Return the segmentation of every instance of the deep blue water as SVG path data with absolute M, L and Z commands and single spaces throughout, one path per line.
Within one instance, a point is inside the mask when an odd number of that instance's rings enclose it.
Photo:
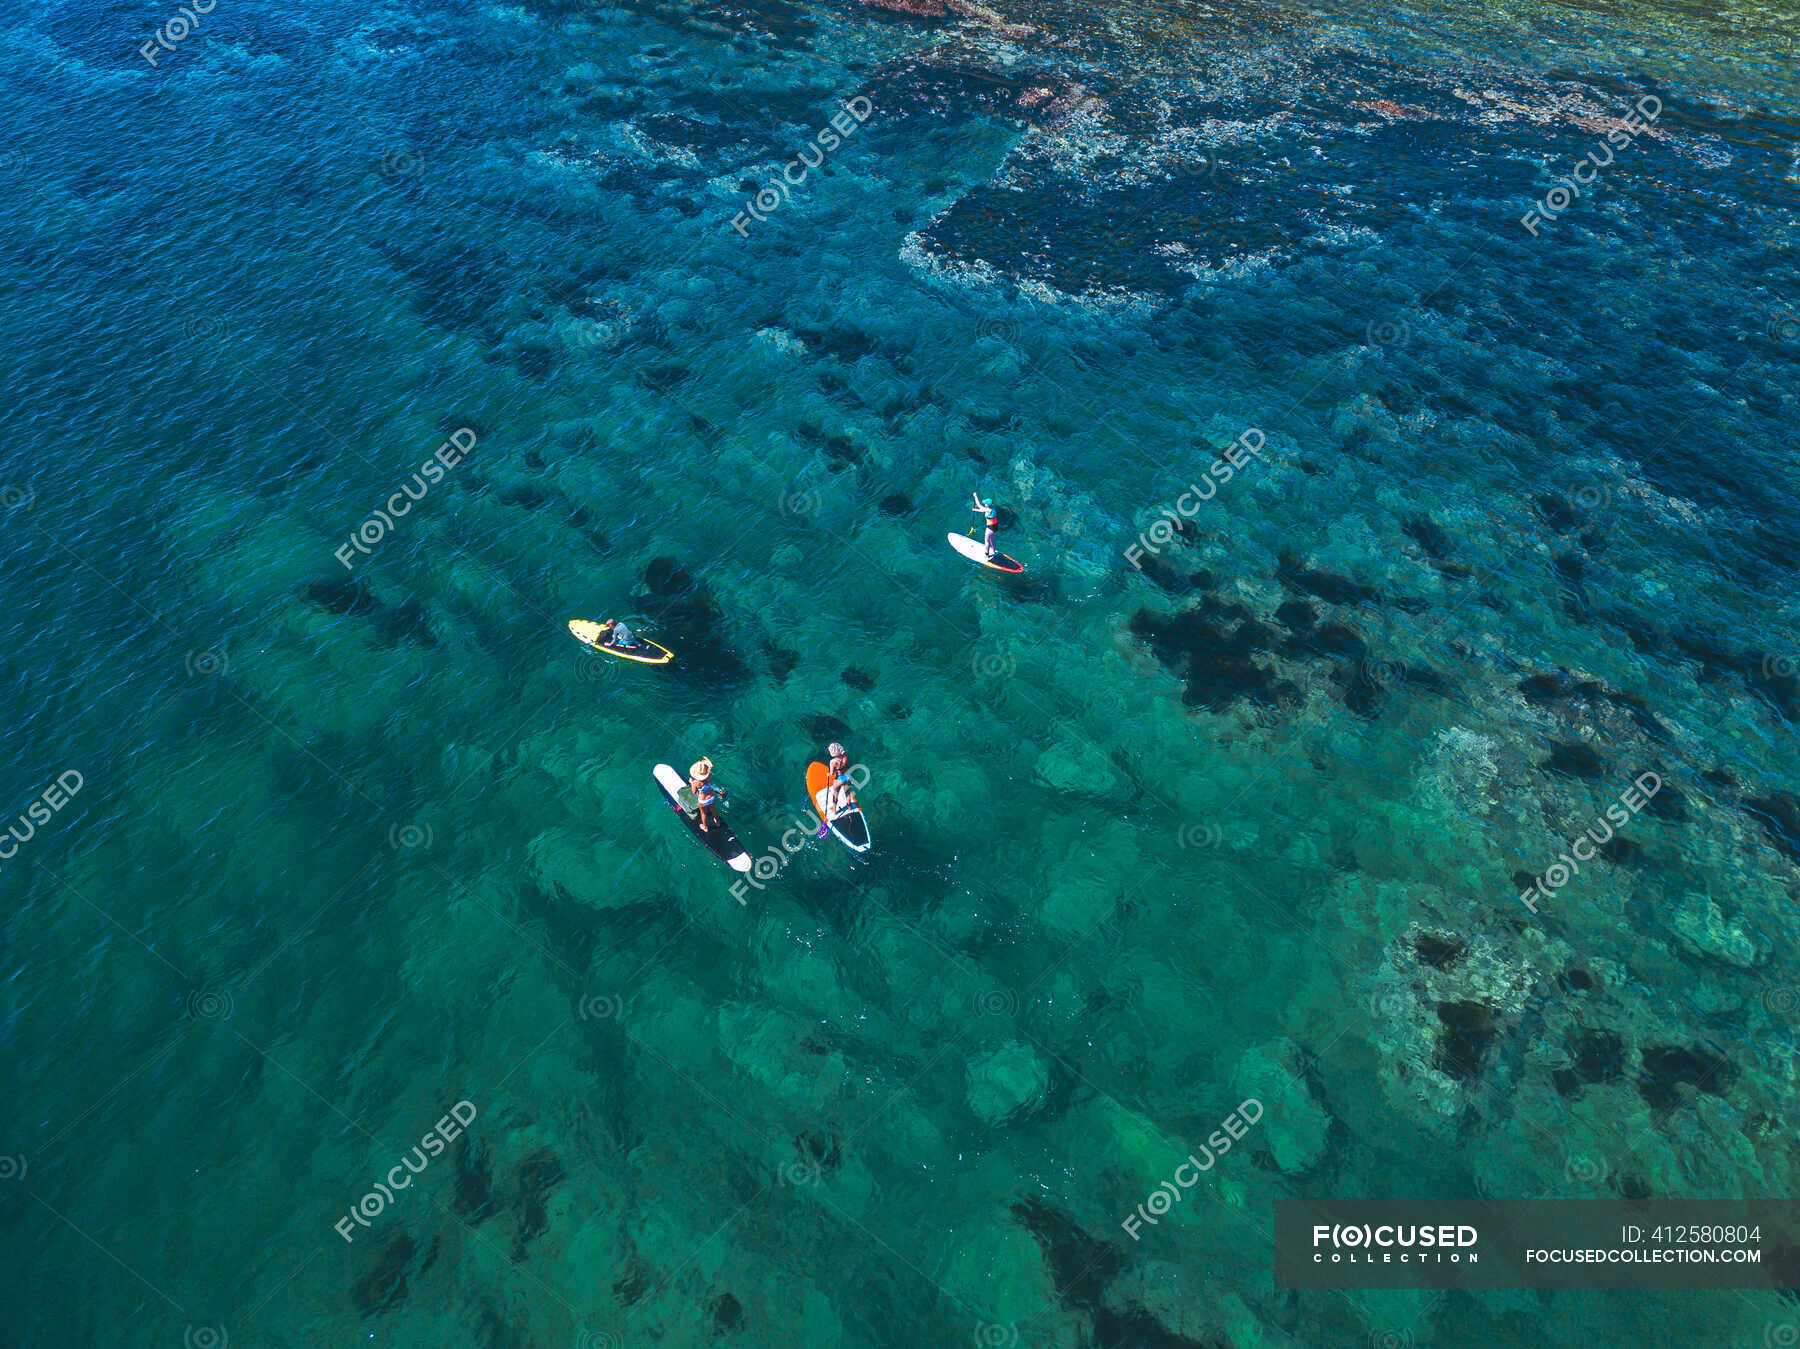
M 900 8 L 680 5 L 217 5 L 157 59 L 175 4 L 36 5 L 7 43 L 0 238 L 6 766 L 0 1158 L 7 1344 L 630 1345 L 1792 1343 L 1800 1314 L 1774 1294 L 1288 1294 L 1271 1286 L 1272 1204 L 1302 1195 L 1791 1196 L 1799 806 L 1796 801 L 1800 144 L 1789 11 L 1652 9 Z M 655 795 L 650 765 L 714 758 L 746 844 L 767 851 L 804 807 L 804 766 L 836 738 L 867 768 L 874 854 L 811 842 L 741 905 Z M 1133 1238 L 1120 1222 L 1243 1099 L 1265 1116 L 1168 1221 Z M 1530 910 L 1518 897 L 1645 771 L 1664 784 L 1593 862 Z M 461 1101 L 473 1120 L 369 1225 L 333 1226 Z M 583 652 L 566 620 L 630 614 L 678 657 L 660 673 Z M 997 495 L 1017 581 L 973 570 L 947 548 L 976 488 Z M 1609 162 L 1535 234 L 1520 219 L 1592 156 Z M 358 530 L 416 480 L 423 495 L 359 552 Z M 1223 481 L 1208 466 L 1250 430 L 1266 448 Z M 412 476 L 457 432 L 476 448 L 427 482 Z M 43 821 L 27 808 L 70 771 L 81 787 Z

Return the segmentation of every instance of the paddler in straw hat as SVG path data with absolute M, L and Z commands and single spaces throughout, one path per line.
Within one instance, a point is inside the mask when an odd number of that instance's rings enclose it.
M 702 758 L 690 766 L 689 785 L 695 795 L 699 825 L 702 832 L 709 831 L 709 816 L 712 823 L 717 823 L 717 807 L 724 800 L 724 792 L 712 782 L 713 764 L 709 758 Z

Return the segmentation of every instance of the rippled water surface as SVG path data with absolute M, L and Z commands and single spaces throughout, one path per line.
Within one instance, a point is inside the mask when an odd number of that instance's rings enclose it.
M 1792 11 L 1774 6 L 1410 6 L 626 3 L 295 5 L 80 0 L 23 10 L 6 43 L 0 332 L 6 724 L 0 1180 L 8 1345 L 1171 1345 L 1791 1343 L 1797 1313 L 1769 1294 L 1293 1294 L 1273 1289 L 1268 1227 L 1281 1197 L 1793 1195 L 1800 805 L 1796 798 L 1800 147 Z M 732 793 L 728 819 L 766 864 L 743 894 L 670 816 L 649 769 L 709 754 Z M 868 857 L 790 832 L 808 761 L 836 738 L 867 768 Z M 1131 1237 L 1121 1221 L 1246 1098 L 1264 1116 L 1162 1222 Z M 665 672 L 584 653 L 565 621 L 625 614 L 678 654 Z M 949 550 L 975 488 L 996 495 L 1019 579 L 975 570 Z M 1647 772 L 1662 785 L 1584 862 L 1571 848 Z

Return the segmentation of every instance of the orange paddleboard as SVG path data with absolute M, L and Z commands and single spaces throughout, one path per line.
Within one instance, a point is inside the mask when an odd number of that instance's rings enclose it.
M 854 852 L 867 852 L 873 843 L 865 818 L 852 792 L 850 806 L 833 819 L 827 822 L 832 833 Z M 832 779 L 828 765 L 815 761 L 808 765 L 806 778 L 809 800 L 821 819 L 825 819 L 825 792 L 830 787 Z

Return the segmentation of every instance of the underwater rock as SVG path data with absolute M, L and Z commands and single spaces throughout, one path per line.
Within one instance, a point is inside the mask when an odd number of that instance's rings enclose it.
M 361 616 L 373 612 L 377 606 L 377 600 L 364 581 L 358 579 L 342 579 L 329 581 L 316 581 L 307 585 L 303 593 L 307 601 L 339 616 Z
M 593 841 L 569 830 L 551 827 L 532 838 L 527 850 L 532 881 L 546 894 L 597 909 L 627 906 L 644 898 L 641 886 L 623 884 L 615 868 L 603 864 Z
M 466 1132 L 455 1158 L 455 1181 L 452 1197 L 453 1206 L 472 1228 L 497 1211 L 498 1205 L 493 1195 L 493 1181 L 490 1161 L 485 1145 L 478 1149 Z
M 728 1292 L 714 1299 L 709 1307 L 714 1334 L 729 1332 L 739 1328 L 743 1318 L 743 1306 L 734 1295 Z
M 1279 1171 L 1294 1175 L 1312 1168 L 1325 1154 L 1332 1118 L 1317 1102 L 1308 1083 L 1301 1049 L 1288 1039 L 1278 1039 L 1249 1050 L 1238 1065 L 1237 1083 L 1247 1094 L 1265 1105 L 1264 1119 L 1259 1132 Z
M 363 1316 L 371 1316 L 390 1310 L 405 1300 L 408 1292 L 407 1271 L 416 1250 L 416 1244 L 410 1236 L 402 1233 L 395 1236 L 384 1249 L 378 1263 L 354 1285 L 351 1291 L 353 1301 Z
M 1049 1083 L 1048 1069 L 1032 1048 L 1022 1042 L 1010 1041 L 991 1052 L 971 1060 L 968 1072 L 968 1102 L 974 1113 L 986 1124 L 995 1124 L 1041 1102 Z
M 1711 896 L 1690 894 L 1685 896 L 1668 912 L 1668 923 L 1686 949 L 1695 954 L 1743 969 L 1753 968 L 1759 962 L 1758 942 L 1744 929 L 1741 918 L 1729 922 Z
M 1644 1075 L 1639 1082 L 1639 1095 L 1656 1110 L 1666 1110 L 1680 1103 L 1682 1098 L 1676 1087 L 1686 1085 L 1717 1096 L 1735 1079 L 1736 1071 L 1728 1061 L 1700 1047 L 1658 1046 L 1646 1048 L 1642 1056 Z
M 548 1229 L 550 1222 L 547 1206 L 554 1188 L 567 1176 L 562 1164 L 550 1147 L 541 1145 L 521 1162 L 518 1178 L 518 1208 L 519 1224 L 514 1243 L 514 1258 L 519 1261 L 526 1257 L 528 1243 Z
M 1166 618 L 1142 609 L 1130 619 L 1130 633 L 1146 641 L 1155 655 L 1173 674 L 1185 681 L 1183 704 L 1216 712 L 1227 710 L 1239 699 L 1281 707 L 1298 706 L 1302 693 L 1292 681 L 1281 679 L 1251 658 L 1253 654 L 1270 650 L 1271 633 L 1242 606 L 1206 597 L 1190 609 Z
M 1548 771 L 1569 777 L 1592 781 L 1601 778 L 1606 772 L 1606 762 L 1589 747 L 1580 743 L 1557 742 L 1552 745 L 1550 754 L 1542 766 Z
M 1433 1066 L 1454 1080 L 1463 1081 L 1481 1077 L 1485 1059 L 1497 1036 L 1493 1010 L 1484 1003 L 1472 1001 L 1438 1003 L 1436 1013 L 1443 1030 L 1437 1040 Z
M 1791 792 L 1777 791 L 1764 798 L 1746 800 L 1744 804 L 1746 811 L 1759 821 L 1775 846 L 1795 860 L 1800 862 L 1800 800 Z
M 1623 1038 L 1615 1032 L 1604 1029 L 1580 1030 L 1573 1036 L 1569 1047 L 1573 1062 L 1570 1067 L 1556 1070 L 1552 1073 L 1552 1081 L 1560 1095 L 1566 1098 L 1576 1096 L 1587 1085 L 1612 1083 L 1623 1079 L 1627 1058 L 1627 1054 Z
M 1034 765 L 1034 775 L 1040 782 L 1054 790 L 1094 796 L 1108 795 L 1119 787 L 1121 781 L 1107 757 L 1098 749 L 1089 745 L 1057 743 L 1039 755 Z
M 972 1223 L 955 1233 L 953 1247 L 939 1279 L 944 1289 L 962 1305 L 976 1309 L 982 1323 L 1001 1328 L 1031 1321 L 1056 1307 L 1058 1295 L 1037 1243 L 1019 1223 L 996 1217 Z
M 1521 952 L 1501 949 L 1487 934 L 1454 934 L 1416 927 L 1389 943 L 1384 968 L 1373 978 L 1374 1043 L 1386 1053 L 1381 1075 L 1391 1092 L 1451 1120 L 1462 1113 L 1472 1091 L 1504 1089 L 1504 1078 L 1490 1083 L 1497 1046 L 1516 1023 L 1537 976 Z

